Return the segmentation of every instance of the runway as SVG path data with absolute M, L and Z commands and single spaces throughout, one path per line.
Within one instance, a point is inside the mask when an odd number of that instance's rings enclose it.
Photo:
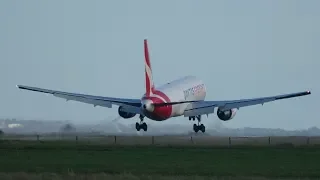
M 284 145 L 300 146 L 307 145 L 320 145 L 320 136 L 280 136 L 258 137 L 235 137 L 213 136 L 107 136 L 101 135 L 79 134 L 60 134 L 38 135 L 5 135 L 1 136 L 1 140 L 17 140 L 40 141 L 66 141 L 84 143 L 96 144 L 115 145 L 146 145 L 169 146 L 213 146 L 261 146 Z

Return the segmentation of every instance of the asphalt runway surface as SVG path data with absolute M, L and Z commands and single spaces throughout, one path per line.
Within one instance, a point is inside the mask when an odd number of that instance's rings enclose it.
M 54 135 L 5 135 L 0 138 L 6 140 L 17 140 L 40 141 L 53 141 L 57 140 L 85 142 L 87 143 L 113 145 L 111 144 L 126 145 L 162 145 L 166 146 L 170 145 L 175 146 L 173 145 L 208 146 L 225 146 L 240 145 L 261 146 L 284 145 L 291 145 L 295 146 L 306 145 L 320 145 L 320 137 L 316 136 L 309 137 L 307 136 L 281 136 L 259 137 L 240 137 L 206 136 L 114 136 L 92 135 L 81 134 L 77 135 L 66 135 L 58 134 Z

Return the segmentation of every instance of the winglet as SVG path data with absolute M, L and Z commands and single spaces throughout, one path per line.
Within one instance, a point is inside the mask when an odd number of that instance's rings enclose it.
M 146 85 L 145 83 L 146 89 L 146 96 L 150 96 L 153 93 L 154 89 L 154 85 L 153 81 L 152 72 L 151 64 L 149 55 L 148 44 L 147 39 L 144 39 L 144 47 L 145 63 L 145 79 Z

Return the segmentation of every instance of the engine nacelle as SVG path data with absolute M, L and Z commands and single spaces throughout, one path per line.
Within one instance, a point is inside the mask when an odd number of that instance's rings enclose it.
M 119 106 L 118 111 L 118 113 L 121 117 L 126 119 L 134 117 L 136 114 L 134 113 L 126 112 L 122 106 Z
M 236 114 L 237 110 L 236 108 L 228 110 L 223 111 L 219 108 L 218 107 L 217 114 L 218 118 L 223 121 L 227 121 L 232 119 Z

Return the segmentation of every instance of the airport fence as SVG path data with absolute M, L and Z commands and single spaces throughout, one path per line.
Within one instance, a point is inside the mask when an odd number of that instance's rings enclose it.
M 76 143 L 97 144 L 116 145 L 160 145 L 168 146 L 172 145 L 209 146 L 233 146 L 237 145 L 244 146 L 242 145 L 259 146 L 286 145 L 295 146 L 316 145 L 320 145 L 320 136 L 280 136 L 258 137 L 236 137 L 214 136 L 116 136 L 94 135 L 74 135 L 76 134 L 68 135 L 55 134 L 45 135 L 19 135 L 2 135 L 1 138 L 3 140 L 17 140 L 40 141 L 42 142 L 47 141 L 73 141 Z

